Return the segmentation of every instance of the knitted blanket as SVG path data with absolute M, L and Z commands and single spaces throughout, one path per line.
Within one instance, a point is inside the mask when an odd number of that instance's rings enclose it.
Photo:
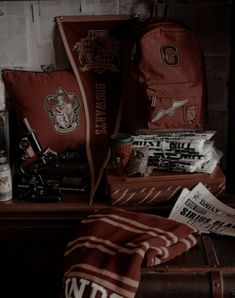
M 154 266 L 167 261 L 186 251 L 196 244 L 199 238 L 197 231 L 184 224 L 158 216 L 115 208 L 107 208 L 99 212 L 89 216 L 82 220 L 78 231 L 68 244 L 65 254 L 65 262 L 64 285 L 63 295 L 67 298 L 101 298 L 122 298 L 130 298 L 134 297 L 138 287 L 140 279 L 142 266 L 149 267 Z

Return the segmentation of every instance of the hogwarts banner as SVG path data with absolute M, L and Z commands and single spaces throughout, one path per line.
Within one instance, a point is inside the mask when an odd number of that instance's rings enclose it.
M 112 134 L 118 131 L 120 122 L 122 83 L 122 46 L 125 38 L 125 34 L 133 23 L 133 17 L 130 16 L 109 15 L 105 16 L 62 16 L 55 18 L 71 65 L 78 82 L 84 106 L 85 119 L 86 148 L 90 171 L 91 179 L 90 204 L 92 202 L 102 177 L 104 169 L 110 156 L 109 143 L 109 139 Z

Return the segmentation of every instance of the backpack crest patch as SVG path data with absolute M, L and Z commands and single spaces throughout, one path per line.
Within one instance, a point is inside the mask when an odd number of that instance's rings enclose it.
M 179 64 L 179 51 L 176 46 L 172 45 L 169 45 L 161 47 L 160 52 L 161 50 L 161 55 L 162 61 L 163 63 L 169 66 L 175 66 Z

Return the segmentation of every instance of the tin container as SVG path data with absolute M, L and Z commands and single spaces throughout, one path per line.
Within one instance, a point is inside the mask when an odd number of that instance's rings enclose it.
M 113 135 L 112 135 L 110 139 L 111 159 L 111 163 L 113 168 L 116 175 L 124 175 L 128 163 L 131 156 L 132 150 L 132 145 L 133 139 L 131 135 L 126 133 L 118 133 Z

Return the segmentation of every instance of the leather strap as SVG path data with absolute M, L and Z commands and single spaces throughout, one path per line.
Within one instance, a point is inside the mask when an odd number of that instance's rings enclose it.
M 202 235 L 202 240 L 204 247 L 205 252 L 207 259 L 208 265 L 212 266 L 215 268 L 219 267 L 219 263 L 215 248 L 212 240 L 210 236 L 208 235 Z M 211 272 L 210 271 L 212 288 L 213 297 L 216 298 L 223 298 L 223 279 L 222 272 L 220 272 L 219 269 Z

